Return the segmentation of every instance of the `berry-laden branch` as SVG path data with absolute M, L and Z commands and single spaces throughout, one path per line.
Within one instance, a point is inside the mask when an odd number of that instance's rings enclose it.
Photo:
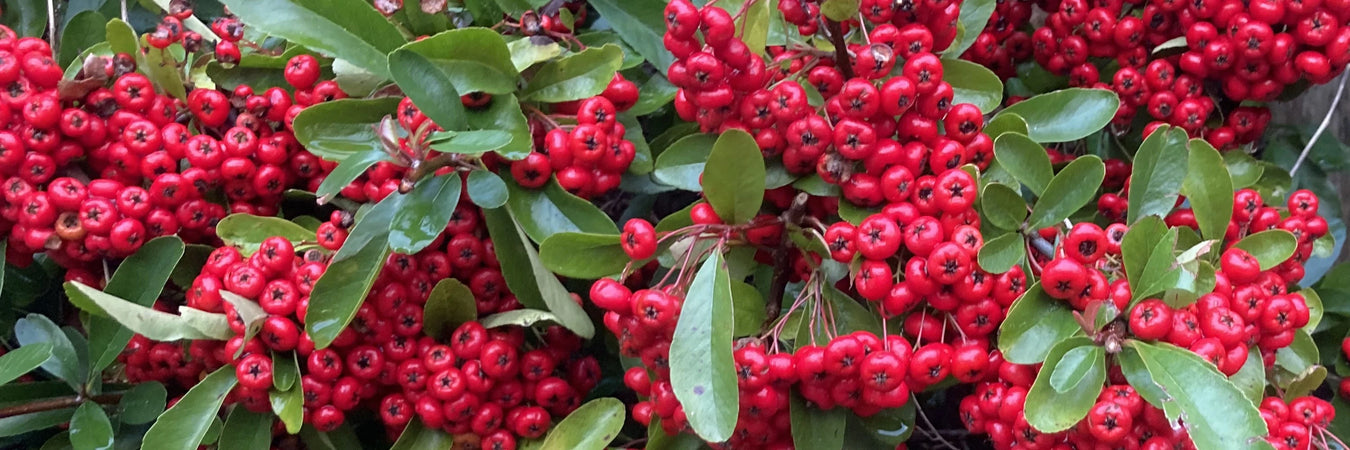
M 766 330 L 776 322 L 781 312 L 782 298 L 786 291 L 786 286 L 791 277 L 791 255 L 787 243 L 787 237 L 785 233 L 773 252 L 774 270 L 768 298 L 766 298 L 766 319 L 762 327 Z M 805 207 L 810 195 L 806 193 L 799 193 L 794 199 L 790 206 L 781 216 L 784 225 L 800 223 L 804 218 Z
M 87 401 L 91 401 L 101 404 L 113 404 L 119 402 L 123 395 L 122 393 L 97 395 L 92 397 L 76 395 L 46 399 L 12 406 L 0 409 L 0 419 L 27 414 L 69 408 L 78 406 Z

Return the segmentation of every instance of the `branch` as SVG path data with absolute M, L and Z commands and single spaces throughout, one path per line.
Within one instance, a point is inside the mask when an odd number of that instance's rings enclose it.
M 834 48 L 836 67 L 841 73 L 846 80 L 854 77 L 848 52 L 847 45 L 844 38 L 844 34 L 840 23 L 829 19 L 823 19 L 825 24 L 825 28 L 829 35 L 830 40 Z
M 15 416 L 33 413 L 76 407 L 87 401 L 93 401 L 100 404 L 113 404 L 119 402 L 123 395 L 122 393 L 100 395 L 92 397 L 85 397 L 78 395 L 52 398 L 16 405 L 0 409 L 0 419 Z

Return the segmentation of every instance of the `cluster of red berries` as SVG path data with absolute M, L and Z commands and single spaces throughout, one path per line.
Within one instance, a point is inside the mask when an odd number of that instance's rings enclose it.
M 606 90 L 600 95 L 576 102 L 554 105 L 555 112 L 575 116 L 577 125 L 568 127 L 558 126 L 549 130 L 535 145 L 537 151 L 533 151 L 523 159 L 510 163 L 510 173 L 521 186 L 534 189 L 543 187 L 554 175 L 562 188 L 582 198 L 591 198 L 615 190 L 637 154 L 633 143 L 625 138 L 626 127 L 618 121 L 618 113 L 630 109 L 638 99 L 636 85 L 616 73 Z
M 1328 429 L 1337 414 L 1335 409 L 1328 401 L 1312 396 L 1303 396 L 1287 402 L 1277 397 L 1265 397 L 1261 403 L 1259 411 L 1271 435 L 1265 439 L 1275 448 L 1281 450 L 1314 449 L 1316 445 L 1326 445 L 1328 436 L 1335 438 Z

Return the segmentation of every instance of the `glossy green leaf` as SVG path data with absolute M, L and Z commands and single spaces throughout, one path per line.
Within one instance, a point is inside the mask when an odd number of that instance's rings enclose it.
M 167 402 L 167 391 L 164 385 L 158 382 L 151 381 L 137 384 L 125 393 L 118 405 L 118 418 L 121 423 L 138 425 L 149 423 L 157 418 L 165 409 Z
M 394 215 L 390 224 L 388 243 L 392 251 L 405 254 L 416 254 L 434 242 L 449 224 L 460 197 L 462 185 L 458 171 L 448 175 L 427 177 L 418 182 L 408 194 Z
M 1181 188 L 1192 208 L 1202 236 L 1207 239 L 1222 239 L 1232 216 L 1233 204 L 1233 192 L 1232 179 L 1219 152 L 1204 140 L 1193 139 L 1188 142 L 1189 152 L 1188 170 Z
M 1185 418 L 1184 425 L 1198 448 L 1222 448 L 1227 449 L 1270 448 L 1261 438 L 1266 435 L 1267 429 L 1256 408 L 1215 366 L 1194 353 L 1168 344 L 1153 344 L 1131 341 L 1130 345 L 1134 348 L 1154 381 L 1168 397 L 1164 402 L 1174 402 L 1175 409 L 1168 412 L 1169 419 Z
M 982 111 L 992 111 L 1001 106 L 1003 95 L 1003 87 L 999 77 L 987 68 L 978 64 L 966 60 L 943 58 L 941 62 L 943 67 L 943 80 L 951 85 L 954 94 L 952 104 L 970 103 L 975 105 Z M 993 2 L 984 2 L 992 5 Z
M 469 197 L 478 207 L 489 209 L 500 207 L 506 203 L 509 197 L 509 191 L 504 181 L 495 174 L 486 170 L 475 170 L 469 173 L 466 186 Z
M 425 304 L 423 319 L 423 333 L 434 338 L 446 336 L 459 325 L 477 318 L 477 305 L 473 294 L 469 288 L 461 282 L 451 277 L 437 282 L 430 293 Z
M 1062 301 L 1051 298 L 1037 283 L 1029 287 L 1026 292 L 1012 304 L 1004 321 L 1000 327 L 998 345 L 1006 360 L 1015 364 L 1031 364 L 1042 362 L 1056 344 L 1080 332 L 1080 328 L 1073 317 L 1072 310 Z
M 1259 405 L 1263 398 L 1266 385 L 1266 374 L 1261 355 L 1258 349 L 1252 348 L 1243 366 L 1234 374 L 1230 377 L 1230 381 L 1242 392 L 1245 398 L 1255 405 Z
M 1062 169 L 1050 182 L 1034 207 L 1028 219 L 1028 228 L 1037 229 L 1054 225 L 1062 221 L 1086 205 L 1094 198 L 1105 175 L 1105 169 L 1102 160 L 1093 155 L 1085 155 L 1075 159 Z
M 241 213 L 234 213 L 219 221 L 216 228 L 218 235 L 225 244 L 236 247 L 246 256 L 250 255 L 257 251 L 263 241 L 271 237 L 284 237 L 295 246 L 305 241 L 313 242 L 316 236 L 313 232 L 294 222 L 279 217 L 263 216 L 257 216 Z
M 424 55 L 405 48 L 401 48 L 388 55 L 388 70 L 393 79 L 427 118 L 444 129 L 454 131 L 466 130 L 468 125 L 463 102 L 446 101 L 460 97 L 460 93 L 455 87 L 449 70 L 434 63 Z
M 704 194 L 719 217 L 729 224 L 738 224 L 747 223 L 757 215 L 762 204 L 765 186 L 764 159 L 753 137 L 746 132 L 738 129 L 731 129 L 719 136 L 709 154 L 702 178 Z
M 591 0 L 587 3 L 606 19 L 620 37 L 659 71 L 664 74 L 674 60 L 674 56 L 663 45 L 664 19 L 664 4 L 660 2 L 640 2 L 617 0 Z
M 538 63 L 546 61 L 563 54 L 565 50 L 562 46 L 545 36 L 539 36 L 538 38 L 532 37 L 517 39 L 506 43 L 507 49 L 513 65 L 517 71 L 522 71 Z
M 550 271 L 571 278 L 594 279 L 620 273 L 630 261 L 620 244 L 619 235 L 584 233 L 565 232 L 554 234 L 541 243 L 539 252 L 541 261 Z
M 507 206 L 530 238 L 536 242 L 541 242 L 556 233 L 565 232 L 582 232 L 604 234 L 618 234 L 618 229 L 605 213 L 593 204 L 563 190 L 555 181 L 551 181 L 541 189 L 527 189 L 520 186 L 507 176 L 506 183 L 510 194 L 507 202 Z
M 388 225 L 399 208 L 402 196 L 398 194 L 391 194 L 375 206 L 355 223 L 342 247 L 333 258 L 322 276 L 315 283 L 305 320 L 306 330 L 314 341 L 317 348 L 326 348 L 350 322 L 372 286 L 389 252 L 387 248 L 389 233 Z
M 47 429 L 69 422 L 76 408 L 59 409 L 18 415 L 4 418 L 0 418 L 0 437 L 6 437 L 18 435 L 34 431 Z
M 1039 197 L 1044 193 L 1054 176 L 1053 168 L 1044 147 L 1022 134 L 1009 132 L 998 136 L 995 140 L 995 157 L 999 164 L 1005 169 L 1016 179 Z
M 86 379 L 86 368 L 82 367 L 78 351 L 69 338 L 59 327 L 46 317 L 38 314 L 29 314 L 25 317 L 18 319 L 13 326 L 13 333 L 21 347 L 38 344 L 48 344 L 52 346 L 51 357 L 42 362 L 39 366 L 49 373 L 63 380 L 78 391 Z
M 547 435 L 540 447 L 541 450 L 601 450 L 606 448 L 617 436 L 624 423 L 626 412 L 624 404 L 616 398 L 600 398 L 590 401 L 566 416 Z
M 149 448 L 171 450 L 192 450 L 198 447 L 221 407 L 228 393 L 237 383 L 234 367 L 226 366 L 217 370 L 203 379 L 189 390 L 175 405 L 164 412 L 145 434 L 142 447 Z
M 1031 97 L 1006 108 L 999 114 L 1017 114 L 1027 122 L 1030 139 L 1039 142 L 1066 142 L 1083 138 L 1105 127 L 1114 116 L 1120 105 L 1120 101 L 1117 95 L 1109 90 L 1078 88 L 1070 88 Z
M 239 406 L 232 409 L 224 423 L 224 425 L 218 445 L 218 450 L 251 450 L 269 447 L 272 440 L 272 429 L 273 415 L 267 414 L 250 412 L 246 407 Z
M 315 192 L 318 198 L 319 203 L 326 203 L 337 196 L 340 192 L 378 162 L 385 161 L 392 161 L 388 153 L 381 149 L 360 151 L 346 156 L 322 181 Z
M 1252 156 L 1240 151 L 1229 151 L 1222 154 L 1226 168 L 1230 175 L 1232 184 L 1234 189 L 1241 189 L 1250 187 L 1257 183 L 1260 179 L 1264 171 L 1264 166 L 1254 159 Z
M 994 12 L 997 5 L 996 0 L 968 0 L 962 3 L 958 19 L 958 33 L 956 39 L 947 49 L 942 52 L 944 59 L 953 59 L 958 58 L 975 43 L 976 38 L 981 34 Z M 986 112 L 994 110 L 981 108 Z
M 1057 393 L 1065 393 L 1078 386 L 1094 368 L 1100 365 L 1104 368 L 1105 356 L 1104 348 L 1095 345 L 1082 345 L 1072 348 L 1063 354 L 1054 368 L 1049 378 L 1050 385 Z
M 789 404 L 793 443 L 797 448 L 808 449 L 836 449 L 843 448 L 848 415 L 847 411 L 843 408 L 836 407 L 829 410 L 822 410 L 815 406 L 810 404 L 795 391 L 790 393 Z
M 5 354 L 0 357 L 0 385 L 4 385 L 39 367 L 52 356 L 54 344 L 50 342 L 37 342 L 22 346 Z
M 739 395 L 732 351 L 732 332 L 734 328 L 731 282 L 720 252 L 715 252 L 703 263 L 693 279 L 683 304 L 670 347 L 671 384 L 676 396 L 684 407 L 690 425 L 699 436 L 710 442 L 722 442 L 730 438 L 735 427 L 739 408 Z
M 1153 215 L 1164 217 L 1173 209 L 1187 173 L 1189 154 L 1186 148 L 1187 136 L 1185 131 L 1175 127 L 1160 127 L 1146 138 L 1135 155 L 1128 198 L 1129 204 L 1127 224 L 1132 224 L 1145 216 Z
M 1121 251 L 1127 279 L 1136 282 L 1140 281 L 1150 257 L 1158 241 L 1162 239 L 1168 229 L 1161 219 L 1155 216 L 1149 216 L 1134 224 L 1127 232 L 1121 244 Z
M 321 103 L 304 108 L 295 118 L 292 126 L 296 139 L 310 152 L 324 159 L 332 161 L 342 161 L 351 155 L 361 152 L 384 152 L 384 147 L 374 128 L 385 116 L 393 115 L 400 100 L 397 96 L 372 99 L 344 99 Z M 355 172 L 361 173 L 364 169 Z
M 560 324 L 582 337 L 589 338 L 594 334 L 594 325 L 581 307 L 575 303 L 566 289 L 542 263 L 534 247 L 529 241 L 523 228 L 508 210 L 498 208 L 482 212 L 507 284 L 523 305 L 532 308 L 547 310 L 556 316 Z
M 399 438 L 389 450 L 413 450 L 436 449 L 451 449 L 454 443 L 452 436 L 439 429 L 429 429 L 422 425 L 420 420 L 412 420 L 405 428 Z
M 985 186 L 980 196 L 980 202 L 981 210 L 990 224 L 1002 230 L 1013 231 L 1019 230 L 1028 214 L 1026 202 L 1018 193 L 1006 185 L 992 183 Z
M 1246 251 L 1258 260 L 1261 270 L 1267 270 L 1289 259 L 1297 249 L 1298 243 L 1293 234 L 1287 231 L 1278 229 L 1272 229 L 1251 234 L 1232 245 Z
M 471 27 L 447 31 L 406 44 L 402 49 L 423 55 L 432 65 L 440 68 L 456 91 L 463 93 L 480 92 L 497 95 L 515 92 L 518 75 L 510 49 L 499 32 L 487 28 Z M 395 70 L 391 62 L 391 72 Z
M 652 174 L 656 181 L 688 191 L 701 192 L 702 188 L 699 180 L 717 137 L 710 134 L 694 134 L 679 139 L 658 155 L 655 162 L 655 168 Z
M 386 56 L 407 41 L 398 29 L 367 2 L 356 0 L 284 0 L 272 2 L 260 2 L 249 0 L 220 0 L 225 6 L 251 28 L 351 62 L 362 69 L 386 78 L 390 77 Z
M 1072 427 L 1085 417 L 1096 402 L 1106 378 L 1105 352 L 1085 336 L 1062 340 L 1051 349 L 1031 388 L 1027 391 L 1026 398 L 1025 416 L 1028 423 L 1042 432 L 1059 432 Z M 1075 358 L 1075 353 L 1081 354 L 1081 358 Z M 1074 376 L 1061 376 L 1066 372 Z M 1063 384 L 1056 384 L 1057 377 Z
M 978 253 L 978 263 L 981 269 L 994 274 L 1000 274 L 1006 272 L 1026 258 L 1026 244 L 1021 234 L 1016 232 L 1008 232 L 1000 235 L 986 241 Z
M 623 51 L 616 45 L 605 45 L 600 47 L 593 47 L 557 60 L 546 63 L 538 69 L 522 92 L 521 97 L 524 100 L 553 103 L 577 100 L 594 96 L 603 92 L 622 63 Z
M 84 402 L 76 410 L 71 419 L 70 428 L 70 441 L 74 448 L 81 449 L 103 450 L 113 448 L 113 428 L 106 414 L 97 402 Z
M 543 322 L 560 323 L 560 320 L 553 314 L 547 311 L 535 309 L 520 309 L 493 314 L 483 318 L 478 322 L 486 328 L 495 328 L 505 326 L 517 326 L 528 327 Z

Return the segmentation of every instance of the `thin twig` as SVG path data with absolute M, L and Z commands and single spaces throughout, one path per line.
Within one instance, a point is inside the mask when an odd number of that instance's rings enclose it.
M 1336 111 L 1345 89 L 1346 85 L 1347 77 L 1350 77 L 1350 65 L 1346 70 L 1341 74 L 1336 93 L 1327 112 L 1319 126 L 1309 140 L 1290 170 L 1290 175 L 1292 178 L 1309 154 L 1314 145 L 1328 126 Z

